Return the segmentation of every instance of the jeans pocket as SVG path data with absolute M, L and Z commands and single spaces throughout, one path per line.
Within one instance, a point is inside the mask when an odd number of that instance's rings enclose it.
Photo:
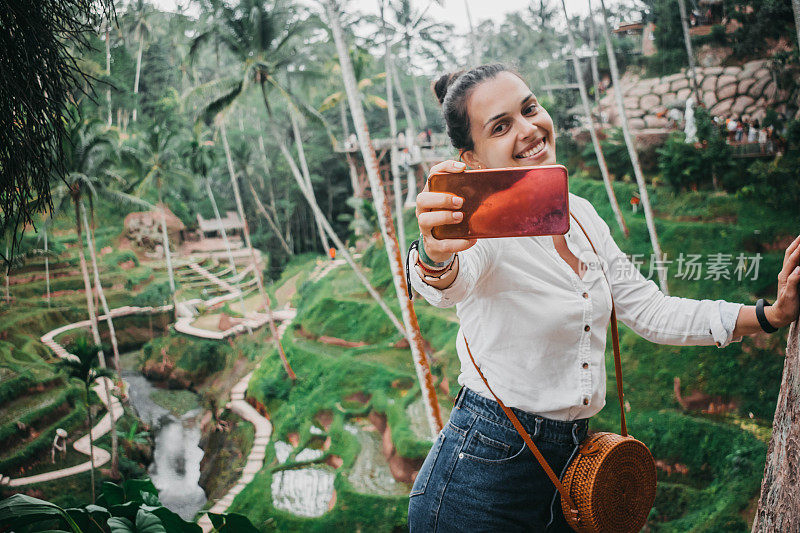
M 486 463 L 500 463 L 512 460 L 523 453 L 525 449 L 524 441 L 514 430 L 492 424 L 476 424 L 468 437 L 462 452 L 464 457 Z
M 445 431 L 441 430 L 434 443 L 416 477 L 409 495 L 411 497 L 420 495 L 425 492 L 427 485 L 435 466 L 438 457 L 445 439 Z

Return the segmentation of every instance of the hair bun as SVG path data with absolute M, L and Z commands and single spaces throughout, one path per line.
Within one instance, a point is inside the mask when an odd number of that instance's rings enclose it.
M 460 71 L 444 74 L 435 81 L 433 85 L 433 91 L 440 104 L 443 104 L 446 95 L 449 87 L 453 84 L 464 71 Z

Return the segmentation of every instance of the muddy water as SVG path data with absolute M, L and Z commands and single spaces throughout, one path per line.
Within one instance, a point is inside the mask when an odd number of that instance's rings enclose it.
M 149 469 L 150 478 L 159 492 L 159 498 L 163 505 L 187 520 L 191 520 L 206 502 L 206 495 L 198 483 L 200 475 L 200 462 L 204 453 L 199 444 L 201 434 L 199 424 L 200 409 L 195 409 L 177 418 L 163 407 L 153 402 L 150 394 L 157 389 L 140 373 L 131 371 L 123 371 L 123 378 L 127 382 L 130 401 L 140 418 L 150 425 L 155 435 L 154 460 Z

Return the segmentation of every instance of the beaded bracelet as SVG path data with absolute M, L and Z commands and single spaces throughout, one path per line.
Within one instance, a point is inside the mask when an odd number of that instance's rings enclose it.
M 454 253 L 446 260 L 441 262 L 436 262 L 431 259 L 424 250 L 423 243 L 424 240 L 422 234 L 421 234 L 418 242 L 417 249 L 419 256 L 419 261 L 436 270 L 443 268 L 453 261 Z

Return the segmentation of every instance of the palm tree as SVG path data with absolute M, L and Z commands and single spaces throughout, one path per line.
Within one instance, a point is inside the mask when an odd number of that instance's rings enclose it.
M 372 145 L 358 91 L 349 53 L 340 28 L 339 12 L 334 0 L 325 0 L 324 5 L 338 54 L 345 88 L 362 155 L 370 182 L 374 202 L 392 273 L 395 289 L 401 308 L 403 320 L 413 357 L 429 424 L 433 435 L 437 434 L 442 427 L 440 410 L 416 315 L 407 294 L 408 289 L 404 275 L 400 251 L 390 214 L 391 210 L 385 197 L 379 176 L 377 158 Z
M 280 340 L 272 312 L 270 299 L 263 286 L 263 274 L 250 238 L 249 229 L 242 202 L 227 136 L 225 121 L 222 117 L 219 127 L 224 149 L 227 166 L 237 208 L 238 213 L 243 223 L 243 230 L 246 246 L 250 252 L 252 265 L 257 285 L 268 320 L 270 331 L 285 370 L 288 376 L 292 381 L 296 381 L 296 375 L 291 367 Z
M 563 12 L 567 23 L 566 28 L 573 62 L 586 122 L 603 179 L 604 184 L 613 211 L 618 224 L 627 238 L 629 233 L 617 201 L 612 185 L 611 180 L 604 155 L 597 136 L 591 111 L 585 83 L 577 52 L 576 44 L 570 23 L 564 0 L 561 0 Z
M 210 131 L 201 128 L 198 123 L 193 130 L 193 134 L 184 148 L 184 157 L 188 160 L 190 169 L 194 175 L 199 175 L 204 183 L 206 193 L 212 205 L 215 218 L 219 226 L 226 250 L 229 263 L 234 276 L 238 274 L 235 261 L 225 227 L 224 227 L 211 185 L 211 177 L 209 173 L 215 164 L 214 157 L 213 142 L 210 138 Z M 238 291 L 238 297 L 242 315 L 246 316 L 243 294 L 239 286 L 241 280 L 237 280 L 235 284 Z M 244 322 L 249 335 L 253 333 L 248 322 Z
M 379 79 L 386 77 L 386 73 L 380 73 L 373 76 L 368 76 L 368 68 L 372 58 L 367 50 L 357 46 L 352 48 L 350 53 L 358 88 L 361 93 L 365 105 L 374 105 L 383 109 L 388 107 L 386 101 L 378 95 L 367 92 L 367 88 L 372 86 Z M 338 90 L 326 97 L 319 107 L 319 111 L 323 112 L 338 105 L 340 122 L 343 134 L 342 139 L 346 142 L 350 136 L 347 100 L 344 91 Z M 349 151 L 345 151 L 353 193 L 353 197 L 358 200 L 362 199 L 364 195 L 359 180 L 355 162 Z M 357 237 L 361 235 L 363 214 L 359 202 L 355 202 L 354 216 L 355 220 L 355 231 Z M 332 72 L 340 70 L 338 62 L 331 68 Z
M 92 287 L 83 246 L 83 233 L 86 226 L 86 237 L 93 263 L 95 286 L 103 306 L 111 340 L 114 347 L 114 365 L 118 373 L 120 366 L 116 335 L 111 314 L 100 283 L 95 254 L 83 206 L 84 197 L 88 196 L 90 200 L 105 188 L 103 178 L 107 175 L 107 167 L 111 163 L 113 150 L 112 139 L 108 130 L 100 130 L 98 121 L 82 121 L 76 118 L 70 126 L 68 142 L 62 144 L 68 173 L 65 180 L 52 190 L 55 212 L 66 213 L 71 205 L 75 212 L 76 230 L 79 244 L 78 249 L 80 267 L 83 279 L 91 332 L 96 345 L 101 345 L 98 320 L 92 295 Z M 115 432 L 112 436 L 112 476 L 118 477 L 118 445 Z M 111 395 L 108 383 L 104 380 L 104 392 L 110 404 Z M 99 356 L 102 367 L 107 367 L 104 353 L 100 349 Z M 115 431 L 116 423 L 113 412 L 109 412 L 112 427 Z M 127 196 L 114 192 L 115 198 L 128 200 Z
M 152 7 L 143 0 L 137 0 L 130 7 L 129 15 L 134 24 L 135 39 L 138 41 L 138 47 L 134 85 L 134 98 L 138 95 L 143 51 L 145 36 L 150 34 L 152 29 L 149 20 L 152 9 Z M 137 122 L 137 117 L 138 101 L 134 105 L 132 120 Z
M 663 255 L 659 243 L 653 215 L 645 182 L 635 145 L 630 132 L 622 94 L 623 90 L 613 45 L 611 41 L 607 15 L 604 0 L 600 0 L 603 29 L 603 33 L 617 106 L 624 137 L 638 186 L 641 201 L 644 211 L 649 234 L 654 254 L 653 260 L 658 262 L 658 273 L 661 291 L 665 294 L 669 294 L 666 271 L 663 267 Z
M 155 124 L 141 130 L 121 147 L 121 160 L 123 167 L 123 176 L 130 182 L 134 183 L 134 195 L 143 199 L 154 187 L 157 192 L 158 209 L 162 235 L 162 243 L 169 279 L 171 295 L 175 293 L 176 288 L 166 221 L 166 205 L 163 200 L 163 187 L 165 178 L 173 182 L 187 179 L 186 175 L 176 164 L 179 158 L 173 131 L 162 124 Z
M 70 379 L 80 382 L 84 387 L 84 402 L 87 414 L 89 443 L 90 443 L 91 485 L 92 501 L 96 501 L 95 492 L 95 478 L 94 447 L 92 433 L 92 429 L 94 425 L 90 402 L 90 387 L 101 379 L 108 389 L 107 378 L 114 374 L 107 369 L 97 366 L 98 355 L 101 351 L 100 345 L 92 344 L 84 335 L 76 339 L 72 344 L 67 347 L 72 356 L 59 359 L 56 363 L 58 369 Z M 109 411 L 113 421 L 113 414 L 111 406 L 111 400 L 109 396 Z M 116 429 L 112 427 L 112 431 L 116 434 Z
M 407 338 L 406 330 L 381 296 L 369 281 L 350 253 L 347 247 L 336 234 L 319 207 L 312 189 L 306 184 L 283 139 L 278 137 L 279 147 L 287 162 L 298 186 L 306 199 L 316 219 L 334 242 L 338 251 L 345 259 L 365 288 L 384 312 L 401 335 Z
M 421 91 L 417 82 L 417 77 L 412 70 L 415 62 L 412 58 L 412 49 L 421 48 L 422 55 L 434 57 L 438 59 L 445 58 L 451 59 L 453 55 L 452 51 L 447 48 L 447 43 L 452 41 L 451 37 L 453 29 L 451 24 L 435 22 L 426 16 L 429 9 L 434 2 L 442 6 L 443 1 L 435 0 L 428 0 L 424 9 L 419 11 L 414 9 L 411 0 L 399 0 L 390 4 L 405 46 L 405 58 L 411 80 L 418 113 L 422 128 L 427 130 L 428 124 L 428 118 L 423 104 Z

